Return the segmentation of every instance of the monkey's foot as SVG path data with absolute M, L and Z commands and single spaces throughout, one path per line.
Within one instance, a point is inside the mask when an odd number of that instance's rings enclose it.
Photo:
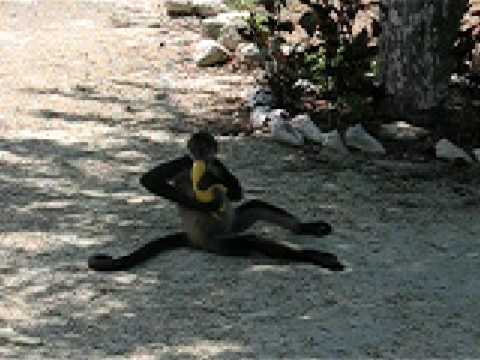
M 316 221 L 318 222 L 314 222 L 300 223 L 299 230 L 295 233 L 301 235 L 306 235 L 325 236 L 329 234 L 333 231 L 333 229 L 331 225 L 325 222 L 321 221 Z
M 113 265 L 114 261 L 112 257 L 108 255 L 100 254 L 92 256 L 88 259 L 88 267 L 91 269 L 98 271 L 109 271 L 113 269 Z
M 342 264 L 341 264 L 337 257 L 333 254 L 328 253 L 315 250 L 304 250 L 303 253 L 307 261 L 320 266 L 328 269 L 332 271 L 343 271 L 346 267 Z

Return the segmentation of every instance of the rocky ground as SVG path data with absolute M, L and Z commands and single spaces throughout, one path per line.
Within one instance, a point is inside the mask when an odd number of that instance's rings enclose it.
M 133 271 L 116 274 L 93 273 L 86 268 L 86 258 L 99 250 L 119 256 L 139 246 L 143 241 L 174 231 L 178 221 L 171 205 L 146 193 L 138 184 L 138 175 L 157 163 L 183 152 L 185 133 L 205 121 L 218 130 L 222 121 L 229 125 L 243 90 L 253 80 L 245 74 L 233 76 L 218 69 L 199 72 L 194 68 L 189 46 L 199 39 L 198 20 L 165 18 L 162 5 L 147 1 L 1 1 L 0 8 L 0 203 L 4 211 L 0 221 L 0 357 L 16 359 L 117 359 L 366 358 L 480 358 L 480 319 L 479 178 L 478 168 L 457 168 L 435 162 L 417 164 L 364 159 L 356 155 L 347 164 L 308 160 L 302 154 L 259 137 L 222 137 L 222 156 L 243 182 L 248 198 L 260 197 L 281 206 L 306 219 L 322 218 L 334 224 L 335 233 L 326 239 L 296 238 L 280 229 L 259 224 L 253 229 L 268 236 L 282 238 L 337 253 L 350 269 L 336 275 L 310 265 L 290 265 L 263 258 L 228 258 L 186 250 L 168 253 Z

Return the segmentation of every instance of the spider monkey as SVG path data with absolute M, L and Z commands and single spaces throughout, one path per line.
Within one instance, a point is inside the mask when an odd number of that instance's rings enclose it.
M 284 210 L 261 200 L 250 200 L 235 208 L 231 204 L 242 200 L 242 189 L 238 179 L 232 174 L 216 156 L 218 144 L 208 131 L 201 131 L 192 135 L 187 144 L 189 154 L 161 164 L 141 176 L 140 181 L 141 185 L 154 194 L 165 198 L 177 204 L 182 222 L 182 231 L 151 241 L 128 255 L 117 258 L 102 254 L 91 256 L 88 261 L 89 268 L 99 271 L 116 271 L 128 269 L 164 251 L 182 247 L 189 247 L 229 256 L 247 256 L 253 253 L 260 253 L 269 257 L 290 261 L 311 263 L 336 271 L 342 271 L 344 268 L 335 255 L 311 249 L 305 249 L 288 242 L 262 238 L 254 234 L 242 233 L 258 221 L 265 221 L 285 228 L 299 235 L 308 235 L 325 236 L 332 232 L 332 227 L 324 221 L 310 222 L 300 222 L 296 217 Z M 216 192 L 214 201 L 205 204 L 195 199 L 192 187 L 192 177 L 191 173 L 193 161 L 201 160 L 205 162 L 207 171 L 198 186 L 205 189 L 214 184 L 222 184 L 226 190 Z

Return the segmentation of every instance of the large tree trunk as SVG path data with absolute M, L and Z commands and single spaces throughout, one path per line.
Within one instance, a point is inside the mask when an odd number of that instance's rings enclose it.
M 382 30 L 379 42 L 380 54 L 379 63 L 380 79 L 385 88 L 387 98 L 382 108 L 391 116 L 413 119 L 420 115 L 422 118 L 429 119 L 431 114 L 436 114 L 444 105 L 448 95 L 448 83 L 450 78 L 452 66 L 451 50 L 455 42 L 462 18 L 467 8 L 468 0 L 382 0 L 382 9 L 380 19 Z

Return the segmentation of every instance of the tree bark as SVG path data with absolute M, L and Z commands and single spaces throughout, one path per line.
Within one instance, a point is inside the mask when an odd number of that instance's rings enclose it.
M 448 96 L 448 86 L 452 69 L 452 60 L 451 51 L 455 43 L 462 18 L 467 8 L 469 0 L 382 0 L 380 19 L 382 31 L 379 41 L 380 56 L 379 61 L 379 68 L 380 80 L 385 90 L 386 98 L 382 108 L 389 116 L 411 119 L 417 118 L 430 119 L 442 109 Z

